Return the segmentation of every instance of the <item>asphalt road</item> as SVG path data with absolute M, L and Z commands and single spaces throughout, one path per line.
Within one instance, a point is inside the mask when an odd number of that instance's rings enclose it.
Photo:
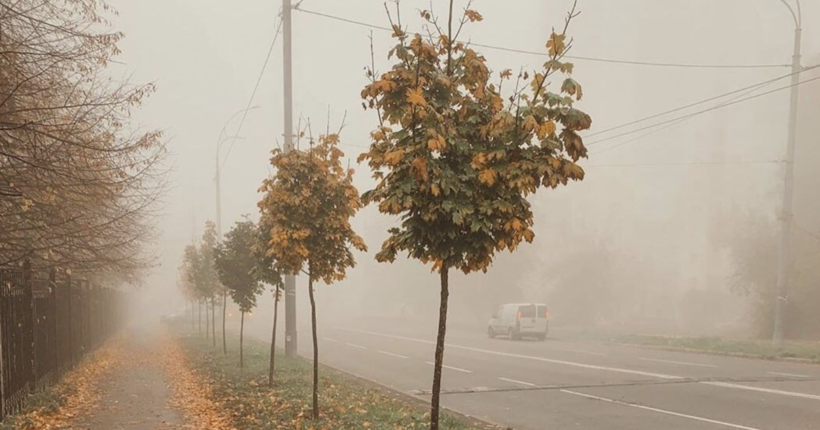
M 569 341 L 552 338 L 545 341 L 514 341 L 502 338 L 488 339 L 482 326 L 474 329 L 451 327 L 447 335 L 442 403 L 446 407 L 490 422 L 523 430 L 564 429 L 614 430 L 685 429 L 803 430 L 820 429 L 820 366 L 812 365 L 644 349 L 633 347 Z M 428 397 L 431 384 L 435 329 L 406 322 L 371 322 L 340 325 L 320 324 L 320 359 L 322 363 L 416 396 Z M 299 353 L 307 357 L 312 355 L 309 326 L 300 326 Z M 255 335 L 268 340 L 269 334 L 260 329 Z

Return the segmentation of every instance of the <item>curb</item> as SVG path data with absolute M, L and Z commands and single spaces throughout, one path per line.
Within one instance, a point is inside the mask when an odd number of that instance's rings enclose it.
M 379 382 L 368 379 L 362 376 L 327 365 L 320 362 L 320 367 L 330 372 L 342 377 L 354 380 L 370 388 L 377 390 L 386 395 L 403 401 L 421 406 L 425 406 L 429 408 L 429 402 L 425 396 L 418 396 L 395 389 Z M 467 422 L 478 430 L 514 430 L 512 427 L 489 421 L 464 413 L 452 408 L 441 407 L 442 410 Z M 299 358 L 310 362 L 306 357 L 299 355 Z

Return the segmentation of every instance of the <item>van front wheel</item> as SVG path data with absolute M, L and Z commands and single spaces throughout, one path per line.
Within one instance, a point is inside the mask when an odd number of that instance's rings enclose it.
M 493 326 L 488 326 L 488 331 L 487 329 L 488 337 L 492 339 L 496 337 L 496 334 L 492 327 Z

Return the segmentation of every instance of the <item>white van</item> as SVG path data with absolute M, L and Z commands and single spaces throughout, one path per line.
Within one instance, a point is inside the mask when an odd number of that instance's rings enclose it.
M 501 305 L 490 319 L 487 330 L 489 337 L 493 338 L 498 335 L 504 335 L 516 340 L 525 337 L 534 337 L 540 340 L 547 338 L 549 314 L 546 304 L 524 303 L 515 303 Z

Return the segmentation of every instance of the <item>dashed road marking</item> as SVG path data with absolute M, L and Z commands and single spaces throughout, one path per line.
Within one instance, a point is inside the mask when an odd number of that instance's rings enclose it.
M 447 365 L 442 365 L 442 367 L 448 369 L 465 373 L 473 373 L 473 372 L 469 370 Z M 431 365 L 435 365 L 433 364 L 435 363 L 427 361 L 429 362 L 425 362 L 426 364 Z
M 360 349 L 365 350 L 369 349 L 367 347 L 351 343 L 346 343 L 344 344 L 350 347 Z
M 339 341 L 335 339 L 326 337 L 323 337 L 323 340 L 334 343 L 338 343 Z
M 810 376 L 808 375 L 795 374 L 791 373 L 775 372 L 767 372 L 767 373 L 772 375 L 789 377 L 800 378 L 810 378 Z
M 402 359 L 409 359 L 409 357 L 398 354 L 396 354 L 391 352 L 379 350 L 378 353 L 394 357 Z
M 527 382 L 517 380 L 513 379 L 503 378 L 505 377 L 500 377 L 497 379 L 504 381 L 522 385 L 531 387 L 535 387 L 538 385 Z
M 717 368 L 720 366 L 715 365 L 698 363 L 678 361 L 667 360 L 647 358 L 639 358 L 639 360 L 670 364 L 683 365 L 689 366 L 704 367 L 713 368 Z

